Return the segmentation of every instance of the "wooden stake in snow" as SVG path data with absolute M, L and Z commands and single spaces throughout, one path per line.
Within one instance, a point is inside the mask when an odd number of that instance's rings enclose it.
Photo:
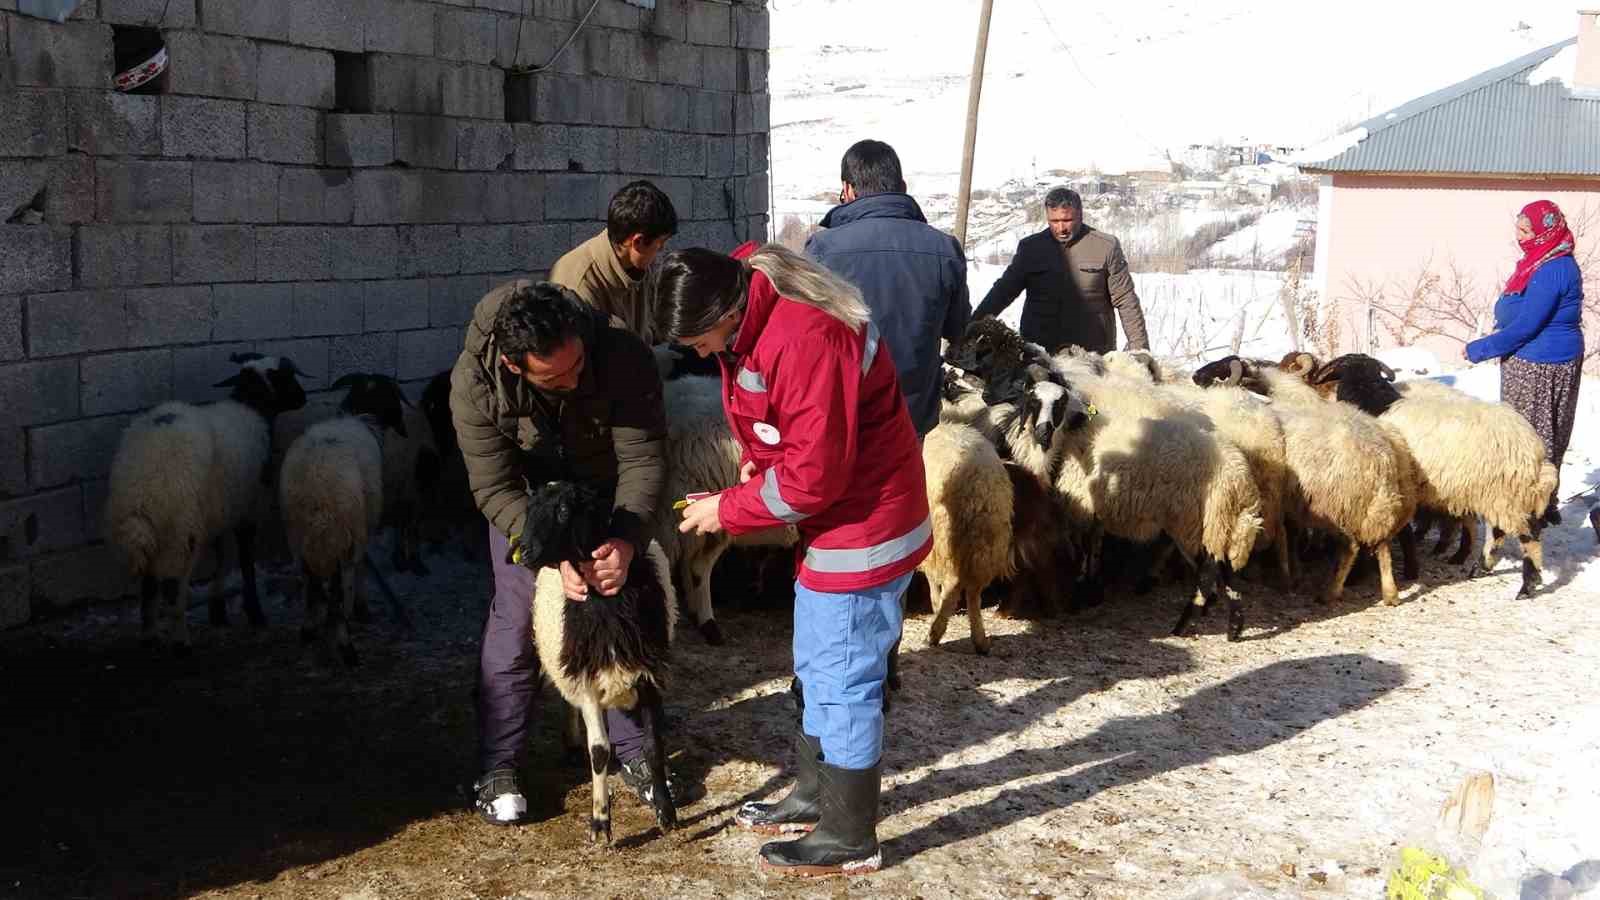
M 1488 829 L 1492 815 L 1494 800 L 1494 780 L 1492 774 L 1485 772 L 1477 772 L 1465 779 L 1449 796 L 1440 810 L 1439 827 L 1447 833 L 1480 842 Z
M 962 164 L 955 224 L 955 235 L 961 245 L 965 248 L 979 108 L 989 29 L 994 0 L 983 0 L 980 14 L 979 29 L 969 87 L 969 97 Z

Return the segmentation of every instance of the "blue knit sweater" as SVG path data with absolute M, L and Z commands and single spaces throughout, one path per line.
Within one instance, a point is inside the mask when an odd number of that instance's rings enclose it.
M 1495 306 L 1496 332 L 1466 345 L 1467 356 L 1472 363 L 1513 355 L 1525 361 L 1539 363 L 1562 363 L 1581 357 L 1585 351 L 1581 328 L 1583 289 L 1579 266 L 1570 255 L 1546 262 L 1536 270 L 1522 294 L 1502 294 Z

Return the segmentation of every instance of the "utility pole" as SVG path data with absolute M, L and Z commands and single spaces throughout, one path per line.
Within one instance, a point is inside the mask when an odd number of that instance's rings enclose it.
M 962 166 L 956 213 L 955 236 L 965 249 L 977 128 L 978 115 L 993 0 L 983 0 L 980 15 L 978 35 L 969 87 L 969 96 Z

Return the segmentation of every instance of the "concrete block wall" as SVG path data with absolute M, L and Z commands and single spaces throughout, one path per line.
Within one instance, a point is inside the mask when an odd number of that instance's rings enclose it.
M 98 535 L 110 457 L 129 418 L 165 400 L 205 401 L 221 394 L 211 385 L 231 371 L 228 354 L 249 350 L 290 355 L 319 390 L 348 371 L 377 370 L 410 382 L 426 379 L 454 362 L 474 302 L 503 279 L 544 274 L 559 255 L 601 229 L 609 194 L 633 177 L 650 177 L 672 196 L 683 224 L 673 246 L 730 247 L 767 234 L 768 14 L 763 0 L 602 0 L 565 53 L 542 71 L 591 5 L 578 0 L 97 0 L 60 24 L 23 16 L 0 0 L 0 627 L 18 625 L 57 607 L 121 593 L 129 584 Z M 110 90 L 115 49 L 135 28 L 160 30 L 171 60 L 161 94 L 132 96 Z

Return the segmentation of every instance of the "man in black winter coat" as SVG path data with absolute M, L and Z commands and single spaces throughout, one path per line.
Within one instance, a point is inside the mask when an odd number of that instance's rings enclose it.
M 807 240 L 806 254 L 859 287 L 876 325 L 895 362 L 902 391 L 919 437 L 938 424 L 941 374 L 940 338 L 955 339 L 962 335 L 971 313 L 963 249 L 955 238 L 928 225 L 916 201 L 906 193 L 899 159 L 890 145 L 876 140 L 863 140 L 850 147 L 842 159 L 840 203 L 821 220 L 822 229 Z

